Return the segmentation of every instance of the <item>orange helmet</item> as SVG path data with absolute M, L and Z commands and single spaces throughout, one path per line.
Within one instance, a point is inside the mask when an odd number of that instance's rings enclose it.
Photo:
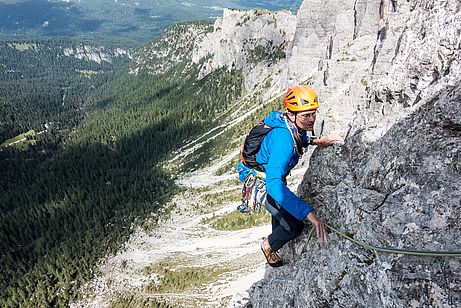
M 311 110 L 319 109 L 319 105 L 316 93 L 309 87 L 305 85 L 298 85 L 288 88 L 288 89 L 284 96 L 283 107 L 293 112 L 297 112 Z

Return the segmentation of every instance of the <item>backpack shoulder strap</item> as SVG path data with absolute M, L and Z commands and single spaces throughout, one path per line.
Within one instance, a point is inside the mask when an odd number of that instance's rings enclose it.
M 290 133 L 293 140 L 295 149 L 298 156 L 302 156 L 303 154 L 302 142 L 301 141 L 297 135 L 296 133 L 296 137 L 286 118 L 286 116 L 284 116 L 284 119 L 287 129 Z

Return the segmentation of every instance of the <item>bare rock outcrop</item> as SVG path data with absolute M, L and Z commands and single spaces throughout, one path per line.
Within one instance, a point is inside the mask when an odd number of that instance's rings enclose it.
M 341 69 L 355 80 L 348 85 L 350 96 L 345 92 L 344 101 L 328 101 L 328 113 L 341 112 L 347 116 L 327 129 L 341 131 L 348 119 L 347 139 L 343 146 L 315 150 L 310 160 L 310 165 L 298 192 L 302 197 L 313 205 L 324 220 L 358 240 L 377 246 L 398 247 L 419 250 L 459 250 L 461 246 L 461 173 L 460 153 L 461 135 L 461 76 L 460 69 L 461 17 L 459 1 L 355 1 L 354 5 L 347 3 L 326 1 L 321 10 L 316 2 L 305 0 L 298 15 L 298 23 L 308 35 L 295 34 L 291 61 L 295 61 L 291 72 L 304 65 L 314 65 L 342 50 L 352 53 L 357 60 L 346 64 L 330 60 L 327 83 L 322 86 L 317 80 L 326 69 L 326 65 L 313 77 L 326 96 L 341 88 Z M 268 268 L 265 279 L 254 285 L 250 292 L 253 307 L 461 307 L 461 261 L 457 258 L 408 256 L 400 254 L 384 254 L 368 250 L 331 233 L 331 242 L 327 247 L 304 237 L 285 247 L 280 253 L 290 263 L 279 269 Z M 308 50 L 309 43 L 320 47 L 321 52 Z M 326 115 L 326 122 L 335 120 L 334 115 Z M 366 83 L 356 80 L 366 76 Z M 332 39 L 332 48 L 326 48 Z M 300 79 L 307 77 L 299 72 Z
M 201 71 L 199 78 L 221 67 L 235 68 L 243 71 L 245 86 L 249 92 L 261 83 L 266 82 L 270 85 L 278 87 L 267 95 L 275 94 L 282 90 L 285 86 L 284 82 L 287 78 L 287 54 L 289 45 L 293 37 L 296 24 L 296 16 L 288 11 L 281 11 L 273 12 L 262 10 L 249 10 L 245 11 L 225 9 L 222 18 L 218 18 L 214 24 L 214 30 L 196 42 L 192 59 L 196 63 L 206 59 Z
M 101 46 L 93 46 L 81 44 L 79 46 L 63 48 L 63 52 L 64 56 L 73 57 L 77 58 L 77 59 L 95 62 L 99 64 L 102 62 L 112 63 L 113 58 L 122 57 L 132 58 L 132 51 L 128 49 L 116 48 L 108 48 Z
M 356 239 L 376 246 L 399 247 L 420 250 L 450 250 L 461 247 L 461 169 L 459 145 L 461 141 L 461 113 L 459 108 L 461 86 L 446 91 L 435 99 L 426 103 L 415 113 L 396 124 L 381 138 L 372 144 L 367 144 L 362 141 L 363 131 L 350 137 L 344 146 L 314 152 L 309 170 L 300 189 L 300 194 L 317 208 L 320 215 L 330 224 L 345 231 Z M 461 265 L 459 258 L 423 257 L 376 253 L 356 245 L 331 233 L 331 242 L 327 247 L 302 238 L 282 251 L 284 257 L 292 262 L 281 269 L 268 269 L 264 280 L 255 285 L 252 291 L 252 300 L 255 307 L 425 307 L 458 307 L 461 303 Z

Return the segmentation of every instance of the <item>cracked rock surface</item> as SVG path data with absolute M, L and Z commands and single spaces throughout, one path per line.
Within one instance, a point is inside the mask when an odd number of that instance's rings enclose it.
M 357 65 L 362 68 L 367 64 L 368 82 L 363 101 L 357 103 L 350 121 L 345 144 L 323 149 L 316 149 L 310 159 L 310 165 L 298 190 L 299 195 L 311 204 L 326 222 L 362 242 L 381 247 L 396 247 L 417 250 L 459 250 L 461 246 L 461 178 L 460 146 L 461 142 L 461 78 L 460 67 L 461 18 L 459 1 L 357 1 L 352 8 L 332 10 L 339 15 L 324 17 L 335 23 L 344 19 L 341 14 L 351 15 L 350 38 L 355 40 L 374 30 L 373 50 L 363 61 L 357 58 Z M 288 264 L 278 269 L 267 268 L 265 278 L 254 285 L 250 291 L 253 307 L 461 307 L 461 258 L 425 257 L 378 253 L 352 243 L 330 232 L 330 242 L 327 246 L 303 235 L 279 251 Z M 307 17 L 317 1 L 305 1 L 298 15 Z M 329 45 L 331 33 L 316 32 L 325 51 Z M 330 22 L 321 22 L 323 16 L 317 15 L 319 28 L 332 27 Z M 335 76 L 329 65 L 330 87 L 341 86 L 330 76 Z M 370 10 L 359 22 L 356 15 L 357 10 Z M 331 54 L 326 53 L 325 57 L 335 57 L 335 42 Z M 329 110 L 339 110 L 337 106 Z
M 300 194 L 317 208 L 318 213 L 330 224 L 346 232 L 357 240 L 378 246 L 391 247 L 401 247 L 418 250 L 450 250 L 461 247 L 461 165 L 459 157 L 459 145 L 461 141 L 461 113 L 459 109 L 461 90 L 459 86 L 444 93 L 436 100 L 428 102 L 417 112 L 395 125 L 379 140 L 368 146 L 363 145 L 361 133 L 352 136 L 345 145 L 314 152 L 309 169 L 300 188 Z M 252 288 L 252 298 L 256 307 L 368 307 L 378 305 L 388 307 L 458 307 L 461 303 L 461 264 L 459 258 L 423 257 L 376 253 L 356 245 L 331 233 L 331 241 L 328 247 L 303 237 L 282 250 L 282 256 L 291 263 L 279 269 L 268 269 L 264 279 Z

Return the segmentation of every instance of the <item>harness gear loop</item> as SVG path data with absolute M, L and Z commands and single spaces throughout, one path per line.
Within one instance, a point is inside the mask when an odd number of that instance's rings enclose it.
M 241 204 L 236 209 L 242 213 L 249 213 L 257 211 L 265 211 L 265 206 L 267 195 L 265 179 L 265 173 L 252 169 L 244 182 L 242 188 L 242 197 Z

